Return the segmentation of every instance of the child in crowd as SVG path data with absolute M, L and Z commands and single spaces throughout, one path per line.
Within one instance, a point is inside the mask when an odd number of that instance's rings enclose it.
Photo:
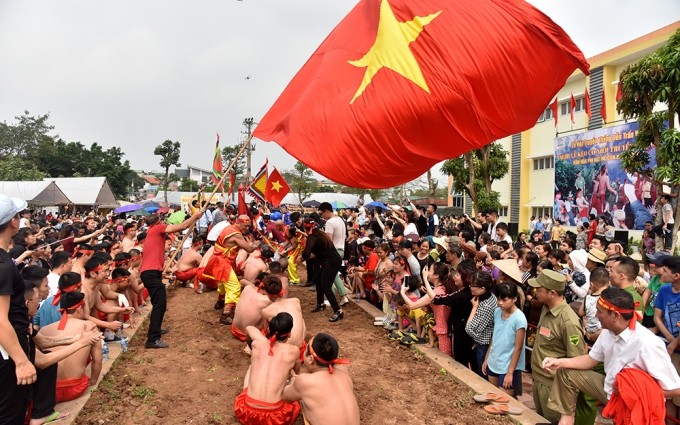
M 430 341 L 430 347 L 434 346 L 435 334 L 437 339 L 439 349 L 443 354 L 452 355 L 452 350 L 451 339 L 448 335 L 448 320 L 451 308 L 446 305 L 431 305 L 431 299 L 429 295 L 426 295 L 414 301 L 407 297 L 407 289 L 405 284 L 401 289 L 401 294 L 405 303 L 409 308 L 414 309 L 430 306 L 432 310 L 435 323 L 429 335 Z M 432 291 L 431 283 L 434 284 L 434 293 L 437 295 L 444 295 L 455 291 L 456 279 L 461 286 L 460 276 L 456 271 L 450 279 L 448 264 L 439 262 L 430 267 L 426 267 L 422 272 L 422 277 L 428 294 Z
M 475 341 L 475 355 L 473 358 L 474 369 L 480 376 L 485 377 L 482 371 L 482 365 L 488 349 L 493 334 L 494 318 L 494 311 L 497 307 L 497 298 L 491 291 L 493 284 L 493 280 L 490 274 L 479 271 L 474 274 L 470 283 L 470 290 L 472 294 L 471 302 L 472 306 L 465 328 L 466 333 Z
M 398 325 L 398 330 L 397 335 L 399 335 L 400 342 L 407 344 L 411 344 L 416 342 L 420 343 L 424 343 L 422 321 L 426 313 L 420 308 L 411 309 L 406 303 L 406 297 L 411 301 L 417 301 L 419 298 L 416 293 L 419 283 L 419 278 L 416 276 L 407 276 L 404 279 L 402 295 L 396 297 L 395 302 L 397 307 Z M 412 335 L 404 335 L 404 324 L 410 330 L 406 332 Z
M 389 304 L 389 309 L 387 313 L 387 318 L 384 323 L 380 321 L 373 322 L 375 326 L 383 325 L 384 328 L 391 331 L 399 328 L 395 320 L 397 308 L 395 301 L 396 296 L 399 295 L 400 288 L 405 277 L 410 275 L 408 263 L 405 257 L 401 256 L 396 256 L 393 262 L 393 279 L 391 285 L 384 283 L 382 286 L 381 290 L 385 298 Z
M 649 282 L 642 296 L 643 302 L 642 304 L 645 306 L 644 314 L 642 324 L 654 333 L 659 332 L 654 322 L 654 303 L 660 289 L 665 283 L 660 280 L 662 267 L 657 266 L 654 262 L 650 261 L 649 264 L 649 273 L 651 277 Z
M 609 273 L 605 268 L 597 267 L 590 273 L 590 286 L 584 302 L 578 313 L 583 319 L 584 331 L 586 343 L 591 347 L 600 335 L 602 327 L 600 322 L 596 316 L 596 305 L 602 291 L 606 289 L 609 285 Z
M 518 287 L 513 283 L 502 283 L 497 290 L 497 301 L 499 308 L 494 311 L 494 327 L 492 340 L 482 366 L 482 372 L 488 376 L 491 383 L 497 386 L 511 396 L 521 395 L 521 373 L 525 368 L 525 354 L 524 343 L 527 326 L 527 321 L 522 311 L 517 308 L 518 296 Z

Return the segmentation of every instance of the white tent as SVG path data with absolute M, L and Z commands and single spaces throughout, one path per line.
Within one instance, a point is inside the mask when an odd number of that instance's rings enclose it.
M 313 200 L 319 202 L 335 202 L 333 201 L 341 202 L 352 207 L 356 206 L 360 198 L 358 195 L 341 193 L 328 193 L 324 192 L 312 193 L 306 199 L 299 200 L 297 194 L 291 192 L 285 196 L 282 202 L 283 204 L 300 205 L 301 202 Z M 365 203 L 372 202 L 372 198 L 368 195 L 365 195 L 363 200 Z
M 0 182 L 0 193 L 13 197 L 20 198 L 26 200 L 29 204 L 45 206 L 52 205 L 60 205 L 69 204 L 72 202 L 57 185 L 52 181 L 44 180 L 42 181 L 4 181 Z
M 107 208 L 114 208 L 118 206 L 116 199 L 105 177 L 71 177 L 69 178 L 45 178 L 44 181 L 54 181 L 57 185 L 71 201 L 71 204 L 95 206 Z

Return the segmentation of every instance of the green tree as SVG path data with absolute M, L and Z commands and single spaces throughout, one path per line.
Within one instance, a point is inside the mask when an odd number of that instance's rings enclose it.
M 663 185 L 669 185 L 671 196 L 678 198 L 680 194 L 680 133 L 675 127 L 675 120 L 680 117 L 680 29 L 670 37 L 666 44 L 623 70 L 619 77 L 621 87 L 622 97 L 617 103 L 617 111 L 623 115 L 624 119 L 637 119 L 640 127 L 635 141 L 621 156 L 623 165 L 628 172 L 637 172 L 651 178 L 655 182 L 658 195 L 663 193 Z M 647 150 L 651 147 L 656 147 L 656 168 L 650 168 L 650 156 Z M 667 110 L 654 112 L 654 106 L 658 103 L 666 104 Z M 676 205 L 674 213 L 676 223 L 680 223 L 680 207 Z M 657 222 L 661 222 L 661 216 L 657 213 Z
M 162 185 L 165 195 L 164 200 L 167 204 L 167 193 L 170 175 L 169 170 L 170 166 L 179 166 L 181 165 L 179 161 L 180 157 L 180 150 L 181 146 L 180 142 L 174 142 L 168 139 L 154 149 L 154 154 L 161 157 L 160 165 L 164 170 L 164 176 L 162 180 Z M 179 180 L 175 174 L 175 181 Z
M 318 188 L 317 182 L 313 177 L 313 172 L 308 166 L 298 160 L 292 170 L 287 170 L 282 173 L 283 176 L 291 188 L 291 191 L 297 195 L 300 202 L 304 202 L 305 199 Z
M 0 160 L 0 180 L 9 181 L 32 181 L 41 180 L 48 175 L 38 170 L 33 164 L 21 158 L 14 156 L 10 156 Z
M 333 187 L 328 185 L 323 185 L 317 188 L 317 192 L 324 193 L 333 193 L 337 190 Z
M 192 179 L 186 178 L 182 178 L 180 182 L 179 190 L 182 191 L 193 192 L 197 191 L 199 187 L 199 183 Z
M 5 157 L 13 156 L 22 158 L 28 160 L 32 160 L 31 156 L 40 143 L 46 139 L 54 138 L 48 134 L 55 128 L 52 125 L 48 124 L 49 114 L 34 117 L 29 115 L 29 111 L 24 111 L 24 115 L 16 116 L 17 124 L 0 123 L 0 156 Z
M 231 172 L 233 172 L 235 177 L 234 192 L 237 188 L 240 182 L 245 184 L 245 179 L 246 159 L 245 155 L 241 155 L 232 168 Z M 223 171 L 225 171 L 236 156 L 243 145 L 239 144 L 235 146 L 225 146 L 222 150 L 222 157 Z M 228 188 L 229 177 L 227 177 L 225 181 L 225 188 Z
M 453 187 L 455 191 L 466 193 L 470 196 L 475 210 L 480 211 L 491 209 L 498 209 L 500 205 L 498 192 L 492 190 L 491 186 L 494 181 L 500 179 L 506 175 L 509 169 L 508 154 L 499 143 L 492 143 L 482 148 L 468 152 L 460 157 L 445 161 L 441 168 L 442 173 L 453 177 Z

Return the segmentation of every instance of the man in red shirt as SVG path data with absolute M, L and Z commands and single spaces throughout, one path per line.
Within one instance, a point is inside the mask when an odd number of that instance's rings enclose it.
M 149 293 L 153 307 L 150 318 L 147 340 L 145 344 L 145 348 L 167 348 L 168 344 L 161 340 L 162 331 L 161 327 L 163 320 L 167 302 L 166 297 L 166 290 L 162 280 L 162 272 L 165 261 L 165 243 L 166 235 L 182 231 L 188 228 L 202 216 L 204 210 L 199 210 L 188 219 L 178 225 L 168 225 L 160 222 L 160 218 L 156 213 L 145 217 L 145 222 L 148 227 L 147 235 L 145 241 L 140 270 L 142 282 L 147 289 Z

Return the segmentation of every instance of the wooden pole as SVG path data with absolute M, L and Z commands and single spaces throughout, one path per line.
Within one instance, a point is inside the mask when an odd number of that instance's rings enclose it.
M 227 169 L 223 174 L 222 178 L 215 186 L 215 187 L 210 195 L 207 199 L 210 200 L 216 193 L 219 188 L 224 182 L 225 179 L 229 174 L 231 170 L 234 166 L 236 162 L 250 144 L 252 137 L 252 133 L 244 143 L 240 150 L 238 151 L 236 155 L 232 160 Z M 190 226 L 190 227 L 181 240 L 175 253 L 166 264 L 163 270 L 162 275 L 164 275 L 177 256 L 181 252 L 181 248 L 189 235 L 192 233 L 195 223 Z M 207 208 L 209 204 L 206 202 L 202 207 L 200 211 L 203 214 Z

